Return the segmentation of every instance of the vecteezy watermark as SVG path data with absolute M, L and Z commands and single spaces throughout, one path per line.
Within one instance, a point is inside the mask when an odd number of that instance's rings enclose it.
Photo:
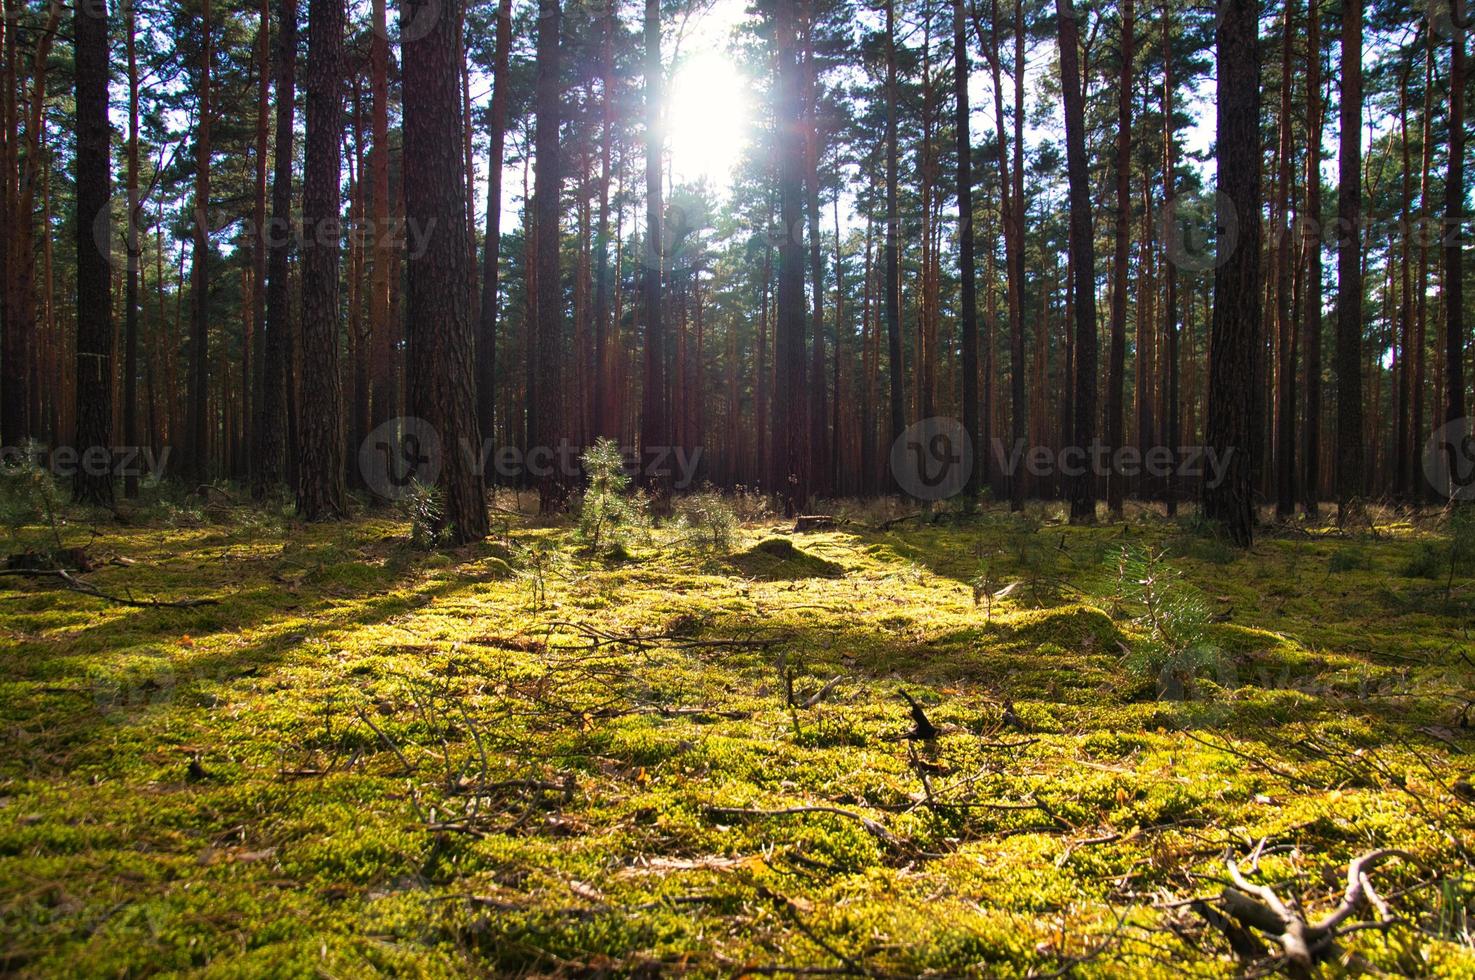
M 1449 421 L 1434 431 L 1424 448 L 1422 463 L 1425 476 L 1433 488 L 1451 499 L 1465 501 L 1475 499 L 1475 437 L 1472 433 L 1471 419 L 1463 417 Z
M 489 438 L 477 445 L 461 439 L 449 449 L 434 426 L 416 416 L 391 419 L 371 431 L 359 448 L 358 463 L 365 486 L 385 500 L 404 499 L 413 486 L 434 484 L 442 472 L 448 451 L 460 452 L 463 463 L 474 473 L 486 478 L 494 475 L 505 482 L 555 477 L 571 482 L 582 478 L 581 447 L 566 438 L 554 446 L 499 446 Z M 676 490 L 686 490 L 695 484 L 704 452 L 703 447 L 647 446 L 640 450 L 622 446 L 626 474 L 634 478 L 660 479 Z
M 413 217 L 392 217 L 380 225 L 368 216 L 356 219 L 329 218 L 309 223 L 296 216 L 290 218 L 269 217 L 259 227 L 252 216 L 219 209 L 196 208 L 186 214 L 189 221 L 208 236 L 234 228 L 233 241 L 253 242 L 260 238 L 268 248 L 287 246 L 300 253 L 313 247 L 340 248 L 351 241 L 367 248 L 382 245 L 392 250 L 403 252 L 412 260 L 422 257 L 436 228 L 436 221 L 433 217 L 423 222 Z M 158 221 L 158 215 L 144 212 L 141 206 L 130 211 L 125 193 L 114 193 L 106 209 L 100 209 L 92 224 L 93 240 L 102 256 L 117 269 L 127 268 L 130 223 L 140 249 Z
M 162 478 L 172 452 L 172 446 L 157 450 L 152 447 L 126 446 L 94 446 L 82 448 L 67 446 L 49 448 L 32 445 L 28 447 L 0 446 L 0 475 L 12 473 L 29 464 L 47 471 L 57 478 L 68 478 L 81 474 L 91 477 L 136 478 Z
M 1061 447 L 1033 445 L 1022 439 L 1007 445 L 1002 438 L 994 438 L 989 446 L 995 469 L 1008 478 L 1020 473 L 1039 478 L 1119 475 L 1131 478 L 1143 476 L 1161 480 L 1174 477 L 1183 482 L 1201 480 L 1211 487 L 1221 484 L 1236 450 L 1199 446 L 1109 447 L 1097 441 L 1088 446 L 1069 445 Z M 955 496 L 966 488 L 973 471 L 975 451 L 971 437 L 956 419 L 935 416 L 911 425 L 893 442 L 889 459 L 893 478 L 900 489 L 917 500 L 934 501 Z
M 414 485 L 433 485 L 438 478 L 443 464 L 443 448 L 438 432 L 423 420 L 413 417 L 390 419 L 374 429 L 365 439 L 359 449 L 358 464 L 365 486 L 385 500 L 399 500 L 408 494 Z
M 932 417 L 918 422 L 907 428 L 893 443 L 890 455 L 891 470 L 898 487 L 916 500 L 937 501 L 955 496 L 965 488 L 972 473 L 974 461 L 972 440 L 964 427 L 954 418 Z

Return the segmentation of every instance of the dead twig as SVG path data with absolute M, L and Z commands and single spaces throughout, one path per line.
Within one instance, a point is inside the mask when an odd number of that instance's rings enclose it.
M 218 605 L 219 599 L 191 599 L 181 600 L 137 599 L 130 596 L 121 596 L 106 592 L 91 584 L 74 576 L 70 571 L 63 569 L 2 569 L 0 576 L 15 576 L 37 578 L 52 578 L 59 581 L 69 590 L 121 605 L 134 608 L 193 608 Z
M 1348 866 L 1344 898 L 1327 916 L 1314 923 L 1285 903 L 1270 886 L 1249 882 L 1234 859 L 1225 859 L 1232 886 L 1224 889 L 1218 899 L 1218 910 L 1203 901 L 1194 907 L 1205 920 L 1220 931 L 1243 961 L 1263 959 L 1265 947 L 1255 935 L 1255 930 L 1270 938 L 1280 949 L 1278 957 L 1294 974 L 1307 975 L 1313 966 L 1334 955 L 1338 937 L 1368 928 L 1383 928 L 1397 921 L 1385 902 L 1372 887 L 1369 877 L 1371 866 L 1393 856 L 1413 863 L 1414 858 L 1403 850 L 1379 849 L 1354 858 Z M 1372 905 L 1378 916 L 1377 922 L 1346 923 L 1365 905 Z

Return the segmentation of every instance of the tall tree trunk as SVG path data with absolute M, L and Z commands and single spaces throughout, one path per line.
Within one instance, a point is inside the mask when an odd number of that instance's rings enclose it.
M 298 33 L 296 0 L 278 0 L 278 31 L 273 72 L 275 83 L 275 132 L 270 222 L 263 233 L 267 240 L 266 305 L 266 335 L 262 354 L 264 377 L 261 394 L 257 470 L 253 479 L 253 496 L 262 500 L 272 486 L 282 483 L 284 476 L 283 462 L 287 449 L 289 386 L 292 382 L 290 363 L 294 347 L 289 292 L 289 250 L 292 207 L 292 176 L 296 58 Z
M 371 150 L 369 159 L 370 223 L 372 236 L 368 305 L 370 396 L 371 426 L 376 427 L 390 421 L 396 413 L 394 352 L 397 329 L 390 317 L 391 269 L 394 263 L 393 242 L 390 226 L 388 38 L 386 0 L 373 0 L 369 58 L 371 107 L 370 126 Z
M 1321 169 L 1321 145 L 1323 125 L 1321 27 L 1320 0 L 1308 0 L 1306 55 L 1307 87 L 1307 130 L 1310 135 L 1306 164 L 1306 220 L 1303 233 L 1308 262 L 1304 295 L 1303 325 L 1305 333 L 1305 383 L 1303 435 L 1302 502 L 1307 517 L 1317 517 L 1321 492 L 1320 465 L 1323 284 Z
M 1293 168 L 1292 113 L 1292 56 L 1295 0 L 1286 0 L 1283 15 L 1279 118 L 1278 164 L 1275 237 L 1276 273 L 1276 311 L 1278 331 L 1278 355 L 1276 409 L 1276 481 L 1277 517 L 1283 520 L 1292 518 L 1295 508 L 1295 416 L 1296 326 L 1291 291 L 1295 249 L 1291 237 L 1290 205 Z
M 797 43 L 792 5 L 777 4 L 775 18 L 777 54 L 776 99 L 775 107 L 780 221 L 785 232 L 780 241 L 776 326 L 776 373 L 771 461 L 774 468 L 772 483 L 782 499 L 786 516 L 803 507 L 806 498 L 804 446 L 805 442 L 804 287 L 804 249 L 797 233 L 803 220 L 804 152 Z
M 1412 440 L 1417 437 L 1409 425 L 1412 390 L 1413 303 L 1411 274 L 1413 225 L 1409 219 L 1414 212 L 1413 202 L 1412 163 L 1408 124 L 1408 99 L 1414 61 L 1411 54 L 1403 72 L 1399 89 L 1399 141 L 1401 156 L 1401 208 L 1405 233 L 1401 235 L 1399 259 L 1398 357 L 1396 382 L 1394 490 L 1397 498 L 1406 503 L 1409 499 L 1414 477 L 1411 458 Z
M 1006 128 L 1001 73 L 999 34 L 1000 17 L 997 0 L 992 0 L 992 27 L 986 40 L 977 8 L 973 8 L 976 31 L 988 60 L 992 77 L 997 145 L 997 167 L 1000 184 L 1000 214 L 1004 237 L 1010 348 L 1011 452 L 1026 440 L 1028 419 L 1024 361 L 1023 291 L 1024 287 L 1022 200 L 1022 184 L 1016 171 L 1012 176 L 1009 154 L 1010 137 Z M 1022 94 L 1019 86 L 1023 69 L 1023 47 L 1016 35 L 1014 74 L 1016 83 L 1015 99 L 1014 172 L 1021 164 L 1022 114 Z M 1008 494 L 1012 511 L 1022 509 L 1025 496 L 1025 475 L 1016 466 L 1008 475 Z M 1020 6 L 1016 1 L 1015 35 L 1022 30 Z
M 835 273 L 835 343 L 832 385 L 833 392 L 831 433 L 830 486 L 833 494 L 840 497 L 845 476 L 844 467 L 846 455 L 842 413 L 842 407 L 848 400 L 842 397 L 842 362 L 845 355 L 844 341 L 853 338 L 846 320 L 844 268 L 839 207 L 839 196 L 837 192 L 832 203 L 835 235 L 834 267 Z
M 1097 322 L 1094 289 L 1094 247 L 1088 167 L 1086 159 L 1083 82 L 1080 61 L 1080 37 L 1076 11 L 1070 0 L 1056 0 L 1061 70 L 1065 112 L 1071 245 L 1074 281 L 1075 351 L 1073 451 L 1088 455 L 1096 442 Z M 1071 478 L 1070 518 L 1073 524 L 1095 522 L 1095 481 L 1089 464 L 1083 458 L 1078 473 Z
M 339 231 L 341 220 L 340 187 L 344 18 L 343 0 L 310 0 L 306 98 L 306 132 L 302 214 L 302 364 L 304 375 L 299 443 L 298 512 L 308 521 L 336 520 L 347 516 L 344 458 L 344 426 L 339 344 Z
M 1180 363 L 1180 330 L 1178 300 L 1178 279 L 1176 263 L 1170 258 L 1163 263 L 1164 287 L 1164 391 L 1165 445 L 1170 455 L 1171 463 L 1165 489 L 1167 515 L 1176 516 L 1179 491 L 1177 483 L 1178 451 L 1181 438 Z M 1164 73 L 1162 93 L 1162 110 L 1164 121 L 1163 177 L 1165 209 L 1171 208 L 1176 194 L 1176 125 L 1173 97 L 1174 89 L 1171 5 L 1164 0 L 1161 16 L 1162 50 Z
M 987 455 L 986 435 L 979 428 L 977 295 L 973 219 L 971 153 L 971 118 L 968 94 L 970 71 L 964 13 L 964 0 L 953 0 L 955 127 L 957 146 L 957 195 L 960 245 L 959 264 L 961 287 L 961 333 L 963 425 L 974 447 L 974 463 L 966 487 L 969 498 L 976 497 L 982 485 L 982 460 Z
M 140 217 L 139 188 L 139 82 L 136 37 L 136 10 L 134 4 L 128 2 L 124 9 L 129 99 L 129 129 L 127 153 L 126 192 L 127 221 L 126 240 L 124 372 L 122 397 L 123 442 L 130 450 L 139 446 L 137 391 L 139 329 L 140 247 L 138 228 Z M 125 472 L 124 496 L 132 499 L 138 495 L 139 483 L 134 467 Z
M 1362 409 L 1362 385 L 1363 275 L 1361 245 L 1362 105 L 1362 0 L 1344 0 L 1342 9 L 1340 131 L 1338 206 L 1338 275 L 1336 347 L 1337 403 L 1337 494 L 1339 523 L 1347 517 L 1348 507 L 1360 498 L 1364 471 L 1364 439 Z
M 477 421 L 471 309 L 471 255 L 466 246 L 469 223 L 465 198 L 468 179 L 461 142 L 463 104 L 460 91 L 461 9 L 443 11 L 425 28 L 423 18 L 436 16 L 436 0 L 404 0 L 401 9 L 401 35 L 413 34 L 414 39 L 403 42 L 405 198 L 406 219 L 417 226 L 441 231 L 426 238 L 423 252 L 409 254 L 405 313 L 411 327 L 407 351 L 407 387 L 411 412 L 439 437 L 441 448 L 437 486 L 443 495 L 443 511 L 435 529 L 456 545 L 485 538 L 488 529 L 484 479 L 477 463 L 481 442 Z M 547 226 L 556 230 L 556 218 Z
M 1415 457 L 1410 465 L 1421 471 L 1418 448 L 1425 438 L 1424 405 L 1427 368 L 1428 310 L 1427 288 L 1428 282 L 1429 236 L 1427 232 L 1429 215 L 1432 150 L 1431 125 L 1433 104 L 1434 32 L 1426 32 L 1424 94 L 1421 123 L 1421 163 L 1418 218 L 1420 233 L 1418 237 L 1419 253 L 1416 286 L 1416 320 L 1414 376 L 1410 425 L 1412 430 Z M 1416 502 L 1428 499 L 1430 489 L 1427 481 L 1416 475 L 1412 479 Z
M 114 498 L 112 457 L 113 337 L 109 249 L 111 240 L 110 193 L 110 128 L 108 114 L 109 50 L 106 6 L 77 0 L 73 20 L 74 32 L 77 136 L 75 162 L 77 205 L 76 243 L 77 255 L 77 311 L 76 381 L 77 407 L 76 450 L 82 454 L 73 479 L 72 494 L 74 501 L 110 507 Z
M 610 276 L 610 207 L 611 163 L 616 121 L 616 80 L 614 47 L 617 24 L 616 3 L 606 5 L 601 44 L 601 96 L 602 126 L 600 187 L 595 250 L 595 347 L 594 406 L 596 435 L 616 439 L 620 437 L 620 421 L 615 399 L 614 354 L 619 348 L 611 342 Z M 511 0 L 503 0 L 510 7 Z
M 191 280 L 191 321 L 188 434 L 186 440 L 186 473 L 190 477 L 203 483 L 210 471 L 209 351 L 210 237 L 210 195 L 213 34 L 211 0 L 203 0 L 201 36 L 197 84 L 198 116 L 196 127 L 194 210 L 193 220 L 194 234 Z
M 885 0 L 886 29 L 886 106 L 885 163 L 886 227 L 883 264 L 885 279 L 884 303 L 888 346 L 888 364 L 890 403 L 890 432 L 885 445 L 889 448 L 900 438 L 905 427 L 904 367 L 900 329 L 898 226 L 897 66 L 896 62 L 894 0 Z M 887 482 L 891 488 L 897 487 L 894 473 Z
M 1463 419 L 1465 414 L 1464 370 L 1463 275 L 1462 252 L 1465 236 L 1464 213 L 1465 202 L 1464 179 L 1466 53 L 1464 44 L 1465 4 L 1459 0 L 1449 0 L 1451 7 L 1451 53 L 1448 166 L 1445 184 L 1445 218 L 1442 230 L 1443 252 L 1443 283 L 1446 351 L 1445 390 L 1445 423 Z
M 534 208 L 536 224 L 537 310 L 534 358 L 536 402 L 530 451 L 557 452 L 564 431 L 561 366 L 564 352 L 564 308 L 560 264 L 562 164 L 560 142 L 560 44 L 561 12 L 558 0 L 540 0 L 537 39 L 537 65 Z M 567 486 L 564 476 L 553 467 L 538 480 L 540 506 L 546 514 L 563 505 Z
M 267 219 L 268 135 L 268 116 L 271 81 L 270 0 L 260 0 L 259 13 L 257 71 L 258 75 L 258 96 L 256 126 L 253 217 L 256 232 L 252 247 L 252 371 L 250 405 L 248 467 L 251 485 L 256 487 L 262 464 L 261 450 L 266 438 L 264 432 L 264 391 L 268 378 L 265 353 L 267 344 L 266 301 L 267 254 L 269 248 Z
M 17 323 L 13 299 L 15 251 L 12 247 L 13 229 L 20 219 L 16 197 L 17 157 L 19 136 L 16 86 L 17 80 L 19 0 L 5 0 L 3 25 L 5 58 L 0 70 L 0 115 L 4 116 L 0 130 L 0 198 L 0 445 L 21 446 L 29 436 L 29 358 L 25 349 L 28 339 Z
M 5 269 L 7 298 L 0 327 L 4 333 L 0 359 L 0 410 L 4 416 L 5 445 L 20 446 L 31 436 L 40 433 L 43 422 L 39 408 L 37 301 L 35 286 L 35 191 L 42 178 L 43 142 L 49 58 L 63 6 L 54 2 L 50 5 L 46 23 L 36 37 L 30 61 L 30 88 L 24 137 L 17 132 L 19 91 L 15 84 L 16 38 L 21 8 L 7 4 L 7 79 L 5 195 L 10 220 L 0 230 L 0 238 L 6 241 Z
M 1261 319 L 1260 256 L 1261 245 L 1260 48 L 1258 33 L 1259 0 L 1225 0 L 1217 33 L 1218 99 L 1216 139 L 1220 195 L 1218 225 L 1222 229 L 1237 227 L 1237 236 L 1220 236 L 1214 279 L 1213 317 L 1209 341 L 1209 378 L 1205 445 L 1225 461 L 1222 479 L 1206 468 L 1203 492 L 1204 517 L 1222 524 L 1236 543 L 1247 547 L 1252 541 L 1254 521 L 1253 500 L 1256 450 L 1257 364 L 1263 340 Z
M 1110 311 L 1110 340 L 1108 374 L 1107 443 L 1112 452 L 1119 450 L 1124 441 L 1124 395 L 1129 236 L 1130 215 L 1131 118 L 1134 18 L 1133 0 L 1124 0 L 1121 11 L 1120 66 L 1117 115 L 1116 182 L 1116 208 L 1114 233 L 1113 280 Z M 1124 479 L 1114 462 L 1109 468 L 1107 496 L 1108 508 L 1114 516 L 1120 517 L 1123 510 Z
M 648 465 L 658 447 L 669 445 L 671 435 L 666 402 L 666 359 L 663 308 L 663 275 L 665 271 L 662 183 L 664 135 L 661 126 L 664 69 L 661 52 L 660 0 L 646 0 L 644 19 L 644 67 L 646 130 L 645 135 L 646 175 L 646 245 L 642 284 L 643 307 L 646 320 L 644 370 L 641 419 L 641 471 L 644 482 L 660 499 L 669 494 L 669 486 L 662 474 L 651 472 Z
M 808 494 L 821 495 L 829 491 L 825 478 L 828 471 L 824 305 L 822 244 L 820 230 L 820 184 L 818 167 L 820 155 L 819 106 L 820 92 L 813 34 L 815 26 L 815 0 L 806 0 L 804 38 L 804 80 L 807 123 L 804 128 L 806 213 L 808 224 L 808 241 L 813 304 L 811 362 L 809 382 L 808 427 L 809 456 L 806 482 Z

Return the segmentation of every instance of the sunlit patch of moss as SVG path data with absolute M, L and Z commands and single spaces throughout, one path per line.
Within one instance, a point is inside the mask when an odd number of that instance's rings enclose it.
M 1262 866 L 1280 882 L 1305 882 L 1310 902 L 1335 893 L 1349 857 L 1377 845 L 1407 848 L 1429 869 L 1459 869 L 1474 842 L 1466 804 L 1451 788 L 1468 741 L 1457 711 L 1475 673 L 1459 655 L 1465 614 L 1436 581 L 1398 575 L 1428 528 L 1380 528 L 1380 537 L 1264 539 L 1249 558 L 1226 557 L 1170 523 L 1145 517 L 1124 525 L 1134 540 L 1158 546 L 1211 601 L 1225 664 L 1193 702 L 1162 702 L 1134 689 L 1121 660 L 1133 628 L 1114 621 L 1104 555 L 1120 544 L 1121 527 L 1067 528 L 1052 511 L 1016 518 L 999 512 L 798 536 L 774 521 L 740 528 L 733 558 L 692 550 L 658 527 L 621 563 L 574 554 L 569 527 L 507 519 L 504 540 L 431 556 L 409 548 L 406 526 L 379 513 L 340 527 L 299 526 L 208 508 L 195 517 L 100 527 L 94 548 L 137 560 L 92 575 L 99 587 L 145 595 L 221 597 L 202 610 L 129 609 L 14 578 L 0 592 L 0 640 L 8 667 L 0 709 L 12 750 L 0 761 L 0 877 L 9 943 L 37 973 L 103 974 L 198 969 L 243 973 L 723 972 L 751 963 L 840 969 L 848 958 L 884 973 L 1048 974 L 1117 933 L 1119 913 L 1143 927 L 1159 925 L 1158 896 L 1190 897 L 1222 872 L 1222 855 L 1270 840 Z M 1472 901 L 1458 892 L 1428 898 L 1430 930 L 1358 934 L 1347 945 L 1383 970 L 1458 975 L 1475 971 L 1458 923 Z M 819 804 L 875 820 L 903 843 L 886 846 L 852 816 L 825 814 L 715 818 L 714 806 L 780 810 Z M 987 625 L 970 592 L 980 553 L 993 554 L 1008 592 Z M 1081 971 L 1168 975 L 1143 944 L 1126 944 Z M 1223 944 L 1188 946 L 1160 931 L 1156 940 L 1207 973 L 1236 968 Z M 913 694 L 942 733 L 931 745 L 906 742 L 912 720 L 898 690 Z M 500 789 L 472 802 L 465 783 L 544 780 L 564 790 Z M 672 639 L 591 648 L 583 629 Z M 1330 558 L 1350 541 L 1368 560 L 1329 575 Z M 1378 873 L 1395 892 L 1422 872 L 1393 864 Z M 542 594 L 534 599 L 527 560 L 542 550 Z

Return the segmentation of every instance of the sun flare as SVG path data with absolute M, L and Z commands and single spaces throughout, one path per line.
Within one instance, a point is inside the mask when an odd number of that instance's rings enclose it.
M 747 141 L 750 122 L 751 82 L 746 72 L 723 52 L 714 49 L 695 52 L 683 58 L 671 84 L 667 122 L 672 171 L 677 181 L 693 181 L 706 178 L 720 189 L 725 189 Z

